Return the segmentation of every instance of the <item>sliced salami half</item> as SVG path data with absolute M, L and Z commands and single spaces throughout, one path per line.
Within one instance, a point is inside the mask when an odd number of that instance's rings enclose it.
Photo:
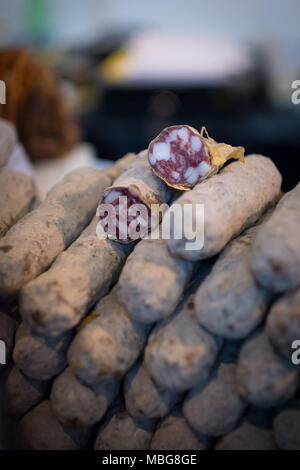
M 131 164 L 128 170 L 123 173 L 120 177 L 116 179 L 113 185 L 105 190 L 102 201 L 98 208 L 97 213 L 104 231 L 109 239 L 125 243 L 129 243 L 146 235 L 154 223 L 155 226 L 160 222 L 161 215 L 160 211 L 161 205 L 168 202 L 172 192 L 166 184 L 154 174 L 149 164 L 146 151 L 142 151 L 136 157 Z
M 187 190 L 218 171 L 228 159 L 233 158 L 243 160 L 244 156 L 244 151 L 243 147 L 235 147 L 222 143 L 219 144 L 212 139 L 202 135 L 206 128 L 202 128 L 201 134 L 195 129 L 187 125 L 176 125 L 164 129 L 150 144 L 148 148 L 148 158 L 151 166 L 156 175 L 166 182 L 168 185 L 178 189 Z

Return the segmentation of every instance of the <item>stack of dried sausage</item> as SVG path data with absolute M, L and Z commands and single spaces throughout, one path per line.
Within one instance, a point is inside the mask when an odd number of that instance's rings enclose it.
M 17 298 L 22 322 L 17 331 L 13 355 L 14 365 L 7 381 L 7 390 L 14 412 L 21 417 L 17 431 L 17 446 L 31 449 L 80 449 L 92 446 L 96 449 L 284 449 L 299 448 L 300 404 L 298 395 L 299 369 L 292 361 L 292 343 L 300 337 L 300 185 L 281 198 L 281 175 L 271 160 L 261 155 L 243 156 L 243 149 L 218 143 L 187 126 L 175 126 L 163 131 L 150 145 L 148 150 L 103 172 L 90 169 L 77 170 L 66 177 L 51 190 L 42 204 L 15 224 L 0 241 L 0 299 L 7 302 Z M 128 196 L 130 206 L 137 202 L 147 207 L 145 224 L 140 222 L 140 237 L 150 229 L 151 204 L 162 205 L 170 201 L 178 206 L 202 204 L 204 208 L 204 244 L 197 249 L 187 249 L 192 237 L 146 237 L 141 241 L 126 237 L 118 240 L 119 231 L 103 240 L 96 235 L 97 216 L 93 218 L 99 200 L 117 208 L 116 225 L 121 222 L 119 196 Z M 3 327 L 0 316 L 0 330 L 15 332 L 13 325 Z M 240 159 L 221 168 L 229 158 Z

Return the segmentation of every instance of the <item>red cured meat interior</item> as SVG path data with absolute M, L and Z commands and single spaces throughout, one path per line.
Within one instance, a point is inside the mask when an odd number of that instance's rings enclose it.
M 139 236 L 133 239 L 127 231 L 127 234 L 121 233 L 122 237 L 120 238 L 119 222 L 120 218 L 120 213 L 119 196 L 127 196 L 127 212 L 131 206 L 135 204 L 141 204 L 147 209 L 148 219 L 145 223 L 146 228 L 141 232 L 141 227 L 139 223 L 135 230 L 142 235 L 147 232 L 151 229 L 151 209 L 143 203 L 143 201 L 135 194 L 127 188 L 120 188 L 116 187 L 111 189 L 104 197 L 102 203 L 108 203 L 107 200 L 109 200 L 109 203 L 116 209 L 115 213 L 116 231 L 116 239 L 121 241 L 128 242 L 132 241 L 135 239 L 139 238 Z M 126 217 L 127 225 L 127 229 L 132 221 L 138 217 L 139 213 L 135 216 L 134 215 L 130 215 L 126 212 L 126 208 L 124 208 L 124 213 L 121 206 L 122 214 L 123 218 Z M 108 232 L 109 227 L 107 221 L 107 211 L 101 216 L 99 218 L 105 232 Z M 112 199 L 108 196 L 117 191 L 117 197 Z
M 209 155 L 205 141 L 198 133 L 193 131 L 187 126 L 182 126 L 178 125 L 164 129 L 159 135 L 151 144 L 149 148 L 149 161 L 156 172 L 169 183 L 175 185 L 186 184 L 192 186 L 203 179 L 206 173 L 211 169 Z M 165 156 L 169 153 L 169 157 Z

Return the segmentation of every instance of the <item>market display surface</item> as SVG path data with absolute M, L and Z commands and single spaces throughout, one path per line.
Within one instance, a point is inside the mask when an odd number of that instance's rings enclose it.
M 6 346 L 7 365 L 0 365 L 0 372 L 6 375 L 6 394 L 11 412 L 16 416 L 15 447 L 22 449 L 166 449 L 170 450 L 239 449 L 300 449 L 300 423 L 299 364 L 294 359 L 297 339 L 300 344 L 300 183 L 286 195 L 281 193 L 282 176 L 270 158 L 260 155 L 244 155 L 244 148 L 222 144 L 186 125 L 178 125 L 163 130 L 150 144 L 147 151 L 127 155 L 105 171 L 82 167 L 67 175 L 49 191 L 44 201 L 34 208 L 35 186 L 29 177 L 17 172 L 0 169 L 0 339 Z M 170 208 L 201 204 L 204 208 L 203 245 L 197 249 L 186 249 L 193 240 L 184 234 L 177 239 L 172 231 L 167 239 L 149 223 L 153 213 L 161 227 L 168 213 L 159 211 L 165 203 Z M 137 236 L 120 237 L 122 208 L 119 196 L 127 196 L 129 213 L 136 203 L 145 207 L 146 220 L 131 212 L 126 228 L 135 223 Z M 17 140 L 14 127 L 0 120 L 0 166 L 4 166 Z M 99 215 L 101 204 L 111 204 L 116 211 L 114 237 L 105 227 L 105 214 Z M 183 214 L 173 224 L 185 224 Z M 107 237 L 99 238 L 99 223 Z

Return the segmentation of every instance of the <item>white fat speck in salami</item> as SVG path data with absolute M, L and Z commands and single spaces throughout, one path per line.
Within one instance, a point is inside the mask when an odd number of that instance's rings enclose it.
M 121 197 L 121 193 L 118 191 L 112 190 L 114 191 L 112 191 L 106 195 L 105 199 L 105 203 L 107 203 L 107 204 L 112 202 L 119 198 L 120 195 Z
M 153 153 L 155 160 L 161 161 L 159 160 L 169 160 L 171 156 L 170 153 L 170 144 L 168 143 L 159 142 L 155 144 L 153 148 Z
M 148 150 L 148 157 L 151 168 L 156 174 L 160 178 L 170 186 L 180 189 L 188 189 L 215 173 L 223 166 L 226 161 L 232 158 L 244 161 L 244 147 L 233 147 L 230 145 L 222 143 L 218 143 L 209 137 L 204 126 L 202 129 L 201 134 L 195 129 L 187 125 L 176 125 L 164 129 L 150 144 Z M 206 137 L 203 136 L 203 132 L 206 132 Z
M 196 136 L 192 136 L 191 139 L 191 143 L 193 150 L 198 151 L 200 151 L 202 144 L 200 138 Z
M 188 131 L 186 127 L 183 127 L 178 130 L 177 135 L 181 140 L 182 141 L 186 143 L 188 143 L 189 140 L 189 136 Z

